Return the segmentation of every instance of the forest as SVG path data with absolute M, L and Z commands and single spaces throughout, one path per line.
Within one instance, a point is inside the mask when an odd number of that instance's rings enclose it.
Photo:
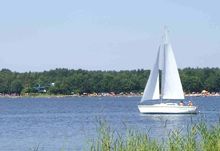
M 124 93 L 128 93 L 132 92 L 137 93 L 143 92 L 145 86 L 149 75 L 150 71 L 141 69 L 135 70 L 109 71 L 91 71 L 79 69 L 77 70 L 61 68 L 53 70 L 40 72 L 23 72 L 25 73 L 14 72 L 8 69 L 1 69 L 0 74 L 0 95 L 9 94 L 13 94 L 20 95 L 32 93 L 42 93 L 58 95 L 58 94 L 67 95 L 75 94 L 92 93 L 104 93 L 113 92 L 117 94 L 122 92 Z M 220 92 L 220 68 L 185 68 L 183 69 L 179 69 L 179 72 L 184 92 L 189 93 L 196 92 L 200 92 L 205 89 L 211 92 Z

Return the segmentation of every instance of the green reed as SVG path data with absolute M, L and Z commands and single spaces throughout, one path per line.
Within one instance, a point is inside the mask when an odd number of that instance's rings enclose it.
M 113 129 L 105 122 L 101 122 L 97 132 L 97 138 L 92 141 L 90 147 L 90 151 L 220 151 L 220 123 L 210 127 L 209 128 L 205 122 L 200 122 L 199 124 L 195 124 L 189 128 L 186 133 L 183 133 L 182 130 L 172 130 L 168 135 L 166 140 L 162 142 L 161 140 L 154 139 L 149 136 L 148 132 L 144 132 L 139 130 L 135 130 L 129 129 L 126 134 L 119 133 Z

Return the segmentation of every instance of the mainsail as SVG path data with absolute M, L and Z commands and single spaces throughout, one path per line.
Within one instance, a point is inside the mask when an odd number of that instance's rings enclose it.
M 149 78 L 147 83 L 145 87 L 144 93 L 142 97 L 141 102 L 145 101 L 146 100 L 153 100 L 158 99 L 160 98 L 159 91 L 159 62 L 160 50 L 160 46 L 159 48 L 155 64 L 154 65 L 152 70 L 151 70 Z
M 175 59 L 172 49 L 171 44 L 167 42 L 168 43 L 165 43 L 163 47 L 164 55 L 164 60 L 162 72 L 162 90 L 161 88 L 162 99 L 184 99 L 184 96 L 182 86 L 179 75 L 178 70 Z

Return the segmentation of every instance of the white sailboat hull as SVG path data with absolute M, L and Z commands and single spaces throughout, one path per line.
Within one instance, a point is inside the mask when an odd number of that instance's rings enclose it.
M 150 114 L 183 114 L 192 113 L 196 113 L 197 107 L 195 106 L 181 106 L 175 103 L 159 103 L 161 104 L 147 105 L 138 105 L 139 110 L 141 113 Z

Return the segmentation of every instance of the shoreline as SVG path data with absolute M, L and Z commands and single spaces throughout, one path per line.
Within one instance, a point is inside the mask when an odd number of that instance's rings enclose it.
M 88 94 L 90 93 L 86 93 L 79 95 L 81 94 L 66 95 L 58 94 L 60 95 L 48 94 L 27 94 L 23 95 L 7 94 L 0 94 L 0 98 L 55 98 L 72 97 L 141 97 L 142 95 L 142 93 L 123 93 L 117 94 L 110 92 L 112 93 L 94 93 Z M 220 93 L 216 93 L 215 92 L 211 93 L 205 93 L 207 94 L 199 93 L 192 93 L 186 94 L 183 96 L 188 97 L 219 97 L 220 95 Z

